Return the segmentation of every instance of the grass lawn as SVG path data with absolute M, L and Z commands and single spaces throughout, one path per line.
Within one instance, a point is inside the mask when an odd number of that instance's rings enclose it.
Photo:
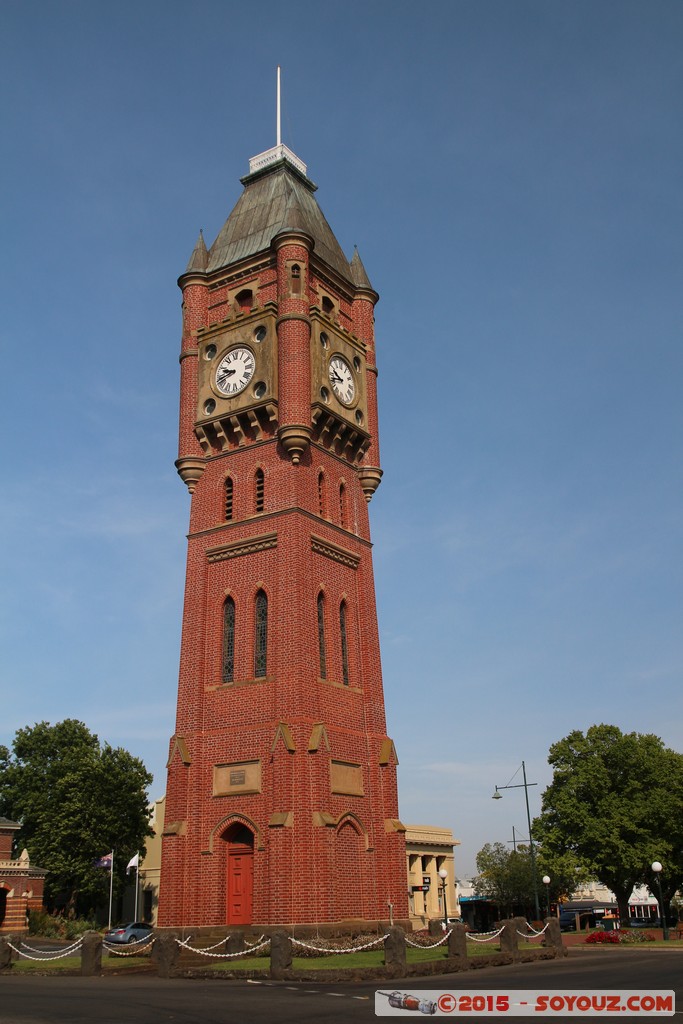
M 324 969 L 351 969 L 384 966 L 384 950 L 380 948 L 355 953 L 322 955 L 318 957 L 293 957 L 293 966 L 294 971 L 303 971 Z M 232 960 L 209 963 L 207 957 L 207 965 L 217 970 L 270 970 L 270 957 L 245 957 Z M 432 949 L 407 947 L 407 963 L 412 964 L 446 959 L 449 954 L 445 944 Z M 468 956 L 481 956 L 500 951 L 497 943 L 468 943 Z
M 20 973 L 34 973 L 46 970 L 58 972 L 80 972 L 81 964 L 80 954 L 56 959 L 40 959 L 34 960 L 20 959 L 13 962 L 12 971 Z M 150 957 L 112 957 L 102 956 L 102 963 L 103 971 L 117 970 L 150 965 Z

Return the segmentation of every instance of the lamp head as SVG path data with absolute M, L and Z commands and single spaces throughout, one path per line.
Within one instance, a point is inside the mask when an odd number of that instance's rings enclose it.
M 502 795 L 499 791 L 497 786 L 496 786 L 494 794 L 493 793 L 492 799 L 497 800 L 502 799 Z
M 662 865 L 660 862 L 656 861 L 651 864 L 651 868 L 655 873 L 659 874 L 662 870 Z

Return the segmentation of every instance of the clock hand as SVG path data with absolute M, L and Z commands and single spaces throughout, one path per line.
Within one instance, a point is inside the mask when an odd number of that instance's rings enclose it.
M 236 370 L 235 369 L 229 370 L 228 371 L 227 369 L 222 371 L 222 377 L 225 378 L 229 377 L 235 374 Z
M 338 375 L 335 371 L 332 371 L 331 375 L 331 379 L 339 383 L 342 383 L 342 377 Z

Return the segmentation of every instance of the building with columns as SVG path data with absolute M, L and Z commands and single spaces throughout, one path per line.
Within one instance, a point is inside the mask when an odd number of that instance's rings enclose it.
M 460 917 L 456 886 L 454 847 L 460 844 L 453 836 L 451 830 L 434 826 L 407 825 L 406 830 L 407 876 L 410 907 L 410 919 L 414 928 L 427 927 L 429 920 Z M 446 872 L 445 880 L 440 875 L 441 870 Z

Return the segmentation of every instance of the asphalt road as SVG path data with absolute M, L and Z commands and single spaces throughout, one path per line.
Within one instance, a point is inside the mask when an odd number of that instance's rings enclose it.
M 221 1024 L 336 1024 L 376 1020 L 374 1008 L 376 989 L 418 993 L 422 989 L 458 992 L 464 990 L 556 989 L 564 991 L 594 989 L 640 990 L 675 989 L 679 1009 L 674 1018 L 640 1016 L 628 1018 L 640 1021 L 665 1020 L 681 1021 L 683 1014 L 683 954 L 678 950 L 609 950 L 575 951 L 562 960 L 484 969 L 457 974 L 385 983 L 330 984 L 277 982 L 257 983 L 227 980 L 164 980 L 145 975 L 91 978 L 6 975 L 0 977 L 0 1024 Z M 572 1017 L 536 1017 L 535 1020 L 585 1020 L 585 1014 Z M 472 1022 L 488 1019 L 480 1015 L 459 1018 Z M 417 1013 L 409 1016 L 417 1024 L 426 1017 Z

